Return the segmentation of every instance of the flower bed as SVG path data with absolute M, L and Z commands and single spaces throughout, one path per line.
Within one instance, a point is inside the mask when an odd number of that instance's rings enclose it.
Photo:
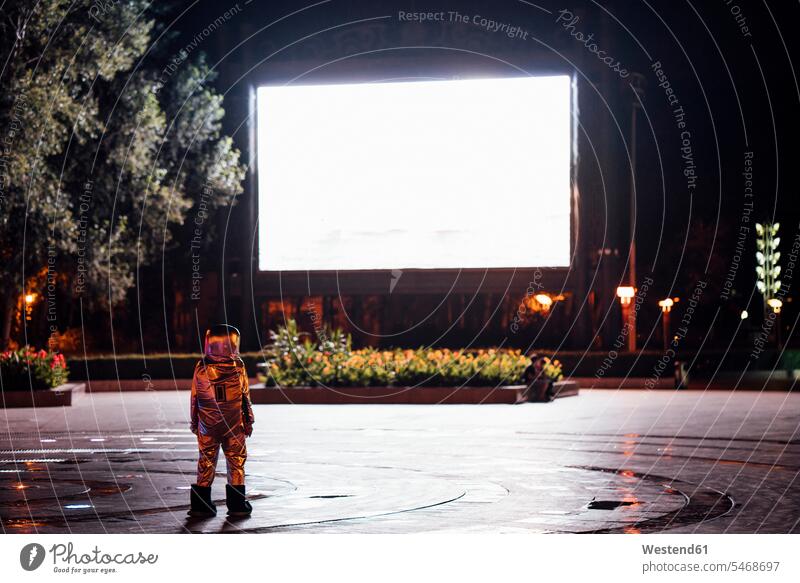
M 330 387 L 400 387 L 431 386 L 441 387 L 517 385 L 524 382 L 525 372 L 532 364 L 531 358 L 514 349 L 458 350 L 428 348 L 379 350 L 372 348 L 353 350 L 350 337 L 339 330 L 320 330 L 320 342 L 312 342 L 307 334 L 299 332 L 295 322 L 289 321 L 286 326 L 271 334 L 273 342 L 265 348 L 264 381 L 267 386 L 294 387 L 311 387 L 320 385 Z M 557 380 L 562 376 L 559 362 L 545 359 L 545 366 L 541 370 L 542 374 Z
M 68 376 L 68 370 L 64 356 L 58 353 L 41 350 L 37 351 L 31 347 L 24 347 L 18 350 L 0 353 L 0 375 L 3 391 L 43 391 L 52 389 L 66 383 Z

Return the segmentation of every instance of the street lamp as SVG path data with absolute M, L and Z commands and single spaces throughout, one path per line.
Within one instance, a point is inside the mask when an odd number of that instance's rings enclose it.
M 23 298 L 25 306 L 25 317 L 27 321 L 31 321 L 32 317 L 32 311 L 33 305 L 37 298 L 37 294 L 33 293 L 26 293 Z
M 674 304 L 673 298 L 667 298 L 657 302 L 662 312 L 662 324 L 663 346 L 665 351 L 667 350 L 669 343 L 669 314 Z
M 632 300 L 635 295 L 635 291 L 634 287 L 630 286 L 618 286 L 617 289 L 617 296 L 620 300 L 621 305 L 626 306 L 630 304 Z
M 553 295 L 543 292 L 530 297 L 526 296 L 521 303 L 532 313 L 543 314 L 548 313 L 555 303 L 564 300 L 565 296 L 561 294 Z
M 776 319 L 776 345 L 779 351 L 782 347 L 781 315 L 782 301 L 778 298 L 773 297 L 767 300 L 767 305 L 772 309 Z
M 627 350 L 631 352 L 636 352 L 636 340 L 635 311 L 632 305 L 632 301 L 635 296 L 636 291 L 633 286 L 617 286 L 617 297 L 619 298 L 622 310 L 622 320 L 628 324 L 627 337 Z
M 545 311 L 549 309 L 553 302 L 553 299 L 549 295 L 542 293 L 543 294 L 538 294 L 533 297 L 537 302 L 543 306 Z

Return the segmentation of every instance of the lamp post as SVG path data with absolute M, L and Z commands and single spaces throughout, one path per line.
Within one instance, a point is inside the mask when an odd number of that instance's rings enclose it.
M 774 298 L 767 299 L 767 304 L 773 311 L 775 315 L 776 319 L 776 344 L 778 351 L 782 348 L 781 325 L 781 316 L 780 316 L 782 305 L 782 301 L 778 298 Z
M 674 304 L 673 298 L 667 298 L 657 302 L 662 312 L 662 327 L 663 345 L 665 352 L 669 345 L 669 315 Z
M 627 323 L 628 327 L 627 336 L 627 350 L 631 352 L 635 352 L 636 348 L 635 310 L 632 301 L 635 296 L 636 291 L 633 286 L 617 286 L 617 297 L 619 298 L 622 311 L 622 320 Z
M 636 183 L 637 159 L 637 121 L 638 113 L 642 108 L 641 100 L 645 92 L 646 77 L 640 73 L 632 72 L 630 86 L 634 93 L 632 103 L 630 133 L 630 161 L 631 165 L 630 180 L 629 213 L 629 231 L 630 231 L 628 276 L 629 286 L 625 286 L 633 290 L 632 299 L 637 283 L 636 221 L 637 211 Z M 636 310 L 631 308 L 629 299 L 627 305 L 627 316 L 626 320 L 628 324 L 628 350 L 632 352 L 636 351 L 637 324 L 636 319 Z

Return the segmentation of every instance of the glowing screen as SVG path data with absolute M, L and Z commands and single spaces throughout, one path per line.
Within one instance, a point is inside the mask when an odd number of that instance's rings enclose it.
M 494 79 L 297 86 L 263 86 L 257 90 L 257 124 L 259 212 L 259 269 L 264 270 L 354 270 L 416 268 L 495 268 L 568 266 L 570 258 L 571 77 L 557 76 Z

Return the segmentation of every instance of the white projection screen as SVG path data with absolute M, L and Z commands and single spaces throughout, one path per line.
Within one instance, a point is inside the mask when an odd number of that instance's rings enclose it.
M 571 76 L 562 75 L 518 78 L 261 87 L 257 90 L 257 163 L 259 199 L 259 269 L 270 271 L 565 267 L 570 262 Z

